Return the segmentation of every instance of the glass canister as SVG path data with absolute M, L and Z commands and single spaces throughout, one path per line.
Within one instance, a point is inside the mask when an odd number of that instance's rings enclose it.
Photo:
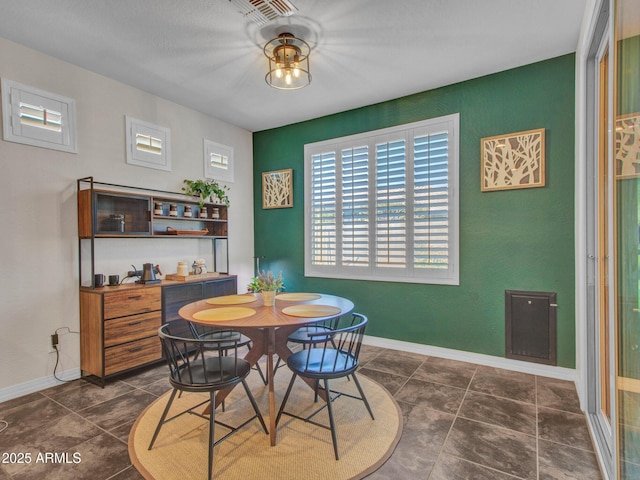
M 208 207 L 204 206 L 201 209 L 199 214 L 199 218 L 203 218 L 206 219 L 208 215 L 207 208 Z
M 177 205 L 175 204 L 170 204 L 170 207 L 169 216 L 176 217 L 178 216 L 177 207 Z
M 189 271 L 187 263 L 183 261 L 179 261 L 181 262 L 178 262 L 177 271 L 177 275 L 181 276 L 185 276 L 185 277 L 189 275 Z

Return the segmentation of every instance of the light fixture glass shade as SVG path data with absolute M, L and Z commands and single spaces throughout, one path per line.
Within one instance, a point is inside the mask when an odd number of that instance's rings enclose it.
M 265 77 L 266 83 L 274 88 L 285 90 L 293 90 L 302 88 L 308 85 L 311 81 L 311 76 L 309 68 L 309 59 L 310 47 L 305 41 L 297 38 L 289 33 L 283 33 L 268 42 L 263 49 L 265 55 L 269 60 L 269 70 Z

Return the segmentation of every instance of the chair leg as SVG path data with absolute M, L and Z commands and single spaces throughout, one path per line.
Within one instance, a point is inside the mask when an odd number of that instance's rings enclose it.
M 315 404 L 318 400 L 318 393 L 320 386 L 319 380 L 317 379 L 315 380 L 314 389 L 314 402 Z
M 335 457 L 336 460 L 339 460 L 338 448 L 337 443 L 337 436 L 334 418 L 331 398 L 328 379 L 324 379 L 325 390 L 327 393 L 327 400 L 326 400 L 329 417 L 331 433 Z
M 269 433 L 265 423 L 255 399 L 250 390 L 245 380 L 243 380 L 242 383 L 246 393 L 259 420 L 262 426 L 265 433 L 267 434 Z
M 259 364 L 259 363 L 256 362 L 255 366 L 261 378 L 261 379 L 265 386 L 266 384 L 267 386 L 268 382 Z
M 275 372 L 280 368 L 281 359 L 279 356 L 274 367 L 274 374 L 275 376 Z
M 151 450 L 155 441 L 166 418 L 170 408 L 179 389 L 174 388 L 169 399 L 167 403 L 160 419 L 148 448 L 148 450 Z
M 374 419 L 375 421 L 374 415 L 371 408 L 369 403 L 363 391 L 355 373 L 355 371 L 352 375 L 353 378 L 357 388 L 364 403 L 373 421 Z
M 214 459 L 214 447 L 215 439 L 214 441 L 215 429 L 215 402 L 216 392 L 212 391 L 210 394 L 211 401 L 211 405 L 209 423 L 209 443 L 208 466 L 208 480 L 212 480 L 212 476 Z
M 275 425 L 277 426 L 285 407 L 287 401 L 292 389 L 294 383 L 297 376 L 297 374 L 293 373 L 292 377 L 284 397 L 282 402 L 278 413 L 276 418 Z

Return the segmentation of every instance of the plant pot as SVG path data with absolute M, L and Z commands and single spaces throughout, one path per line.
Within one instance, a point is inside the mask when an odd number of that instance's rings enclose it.
M 264 306 L 273 306 L 275 302 L 275 297 L 277 292 L 274 290 L 272 291 L 263 291 L 262 294 L 263 302 Z

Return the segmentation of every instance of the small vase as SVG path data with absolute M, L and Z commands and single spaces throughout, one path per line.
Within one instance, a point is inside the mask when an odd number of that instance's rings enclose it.
M 277 291 L 274 290 L 270 291 L 264 291 L 262 292 L 263 302 L 264 306 L 273 306 L 275 301 L 276 292 Z

